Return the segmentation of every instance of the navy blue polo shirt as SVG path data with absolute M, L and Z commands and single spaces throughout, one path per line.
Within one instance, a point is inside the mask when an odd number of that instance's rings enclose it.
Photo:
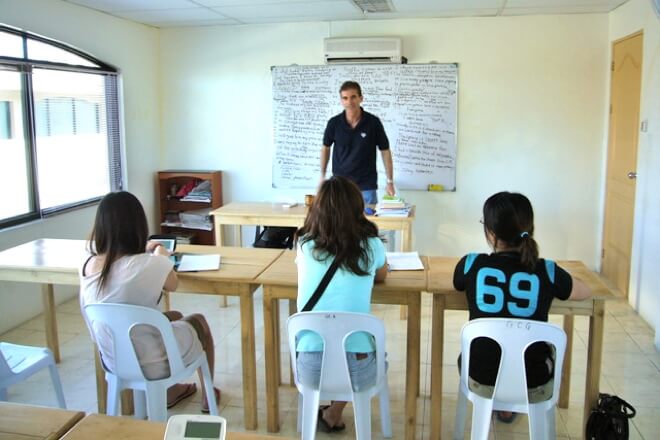
M 332 163 L 333 175 L 347 177 L 356 183 L 361 190 L 372 190 L 377 189 L 376 150 L 389 150 L 389 142 L 382 124 L 379 118 L 372 114 L 362 110 L 362 117 L 354 130 L 346 121 L 345 111 L 335 116 L 328 121 L 323 138 L 323 145 L 328 147 L 333 146 Z

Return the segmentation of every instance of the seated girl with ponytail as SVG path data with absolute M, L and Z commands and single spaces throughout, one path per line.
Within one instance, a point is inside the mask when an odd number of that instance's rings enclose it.
M 574 278 L 551 260 L 539 258 L 538 246 L 534 238 L 533 210 L 530 201 L 520 193 L 500 192 L 487 199 L 483 208 L 483 222 L 486 239 L 494 253 L 488 254 L 468 254 L 461 259 L 455 268 L 453 281 L 455 289 L 466 292 L 470 319 L 498 317 L 547 321 L 550 307 L 554 298 L 562 300 L 581 300 L 591 296 L 590 290 L 583 282 Z M 472 391 L 485 397 L 491 397 L 497 376 L 500 358 L 500 348 L 492 339 L 478 338 L 472 344 L 469 371 L 469 386 Z M 525 354 L 528 394 L 531 403 L 545 400 L 551 397 L 554 368 L 554 349 L 542 341 L 530 346 Z M 497 419 L 508 424 L 513 421 L 514 413 L 498 412 Z

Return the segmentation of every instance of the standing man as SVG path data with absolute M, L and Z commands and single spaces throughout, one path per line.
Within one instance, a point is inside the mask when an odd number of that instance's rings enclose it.
M 333 144 L 332 165 L 333 174 L 349 178 L 357 184 L 361 191 L 366 205 L 378 203 L 377 190 L 376 149 L 380 150 L 386 173 L 387 180 L 386 193 L 394 196 L 393 168 L 391 151 L 389 147 L 389 142 L 380 119 L 374 115 L 363 110 L 361 106 L 363 99 L 360 85 L 353 81 L 345 81 L 339 90 L 341 103 L 345 110 L 328 121 L 325 131 L 321 151 L 321 183 L 325 178 L 331 148 Z

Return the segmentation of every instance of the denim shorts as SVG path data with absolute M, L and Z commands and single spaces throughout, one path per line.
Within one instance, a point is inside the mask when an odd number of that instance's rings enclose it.
M 376 189 L 372 190 L 363 190 L 361 191 L 362 195 L 365 205 L 374 205 L 378 203 L 378 198 Z
M 353 391 L 357 392 L 375 385 L 377 373 L 377 368 L 375 352 L 366 353 L 366 357 L 357 360 L 358 353 L 347 352 L 346 353 Z M 297 369 L 298 381 L 305 386 L 315 388 L 319 386 L 323 352 L 297 352 Z

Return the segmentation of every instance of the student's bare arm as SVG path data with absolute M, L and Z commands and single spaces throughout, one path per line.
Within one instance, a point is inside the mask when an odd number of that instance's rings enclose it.
M 570 295 L 568 299 L 571 300 L 582 300 L 590 298 L 592 294 L 591 289 L 582 281 L 574 277 L 573 278 L 573 286 Z
M 386 279 L 388 272 L 388 265 L 386 260 L 385 264 L 376 271 L 375 278 L 375 282 L 382 282 Z
M 393 180 L 393 164 L 391 150 L 387 149 L 381 151 L 382 158 L 385 169 L 387 181 L 386 190 L 387 195 L 395 195 L 395 192 Z
M 175 291 L 178 286 L 178 277 L 175 271 L 171 270 L 166 279 L 162 290 L 171 291 Z M 153 249 L 154 254 L 163 256 L 168 257 L 171 255 L 163 246 L 156 246 L 154 250 Z
M 320 178 L 319 185 L 322 184 L 325 179 L 328 164 L 330 156 L 330 147 L 323 145 L 321 149 L 320 156 Z

